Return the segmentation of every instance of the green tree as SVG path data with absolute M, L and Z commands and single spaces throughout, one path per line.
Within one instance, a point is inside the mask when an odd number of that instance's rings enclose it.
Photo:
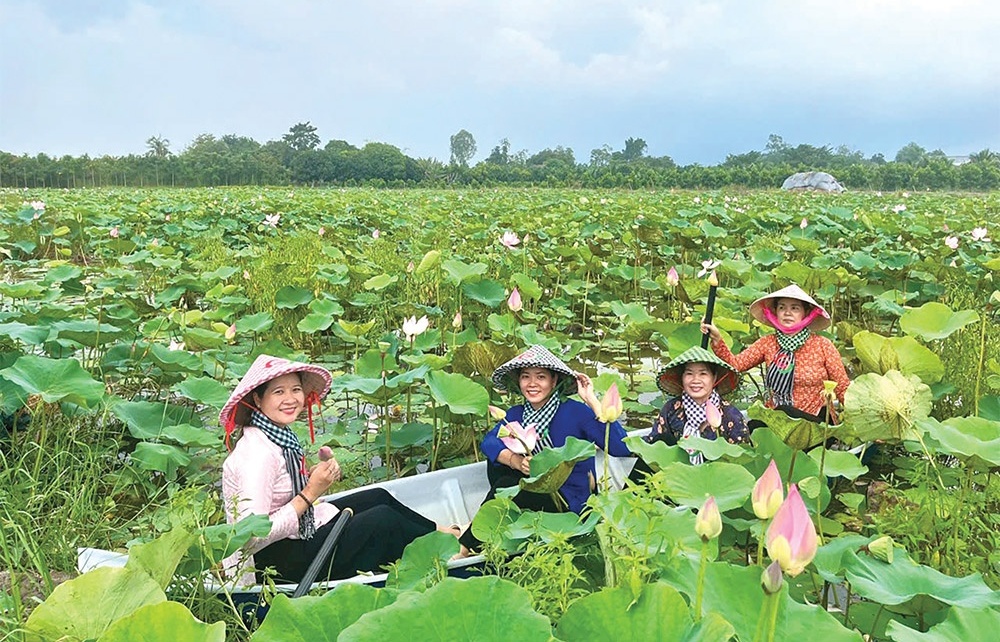
M 171 156 L 170 145 L 170 141 L 160 136 L 153 136 L 146 140 L 146 144 L 148 149 L 147 156 L 159 158 L 165 158 Z
M 631 138 L 626 139 L 624 148 L 621 153 L 621 160 L 627 162 L 631 162 L 642 158 L 647 148 L 647 144 L 642 138 Z
M 298 123 L 292 126 L 287 134 L 282 137 L 282 140 L 290 146 L 296 152 L 307 150 L 312 150 L 319 146 L 320 142 L 320 137 L 316 134 L 317 128 L 308 121 L 304 123 Z
M 484 162 L 494 164 L 505 165 L 510 163 L 510 144 L 508 138 L 503 138 L 498 145 L 494 147 L 489 156 Z
M 925 163 L 928 155 L 926 150 L 922 147 L 914 142 L 910 142 L 899 150 L 895 156 L 895 162 L 899 163 L 903 163 L 911 165 L 921 165 Z
M 475 154 L 477 149 L 475 140 L 472 134 L 463 129 L 450 137 L 451 164 L 463 167 L 468 167 L 469 162 Z

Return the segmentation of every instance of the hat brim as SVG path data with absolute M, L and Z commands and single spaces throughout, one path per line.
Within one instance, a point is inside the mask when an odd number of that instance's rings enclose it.
M 260 386 L 278 377 L 293 373 L 300 373 L 304 393 L 307 398 L 314 394 L 321 401 L 329 391 L 332 383 L 332 377 L 329 371 L 320 366 L 299 362 L 295 362 L 268 355 L 259 355 L 240 381 L 220 413 L 220 424 L 226 426 L 231 416 L 237 426 L 248 425 L 251 409 L 244 399 Z
M 561 376 L 558 386 L 559 391 L 565 395 L 571 394 L 576 391 L 576 372 L 547 349 L 539 345 L 534 345 L 524 352 L 498 367 L 492 374 L 491 379 L 494 386 L 502 392 L 521 392 L 517 380 L 518 374 L 522 369 L 532 367 L 546 368 Z
M 826 309 L 797 285 L 793 284 L 757 299 L 750 305 L 749 310 L 751 316 L 763 325 L 772 326 L 763 314 L 765 306 L 772 307 L 775 300 L 782 298 L 790 298 L 798 300 L 817 308 L 820 312 L 808 326 L 809 330 L 818 331 L 826 329 L 832 324 L 830 316 Z
M 714 388 L 721 395 L 725 395 L 736 389 L 739 385 L 740 375 L 733 367 L 711 352 L 697 346 L 687 350 L 667 364 L 657 375 L 657 386 L 663 392 L 671 397 L 679 396 L 683 391 L 682 375 L 685 366 L 690 363 L 707 363 L 715 366 L 716 378 Z

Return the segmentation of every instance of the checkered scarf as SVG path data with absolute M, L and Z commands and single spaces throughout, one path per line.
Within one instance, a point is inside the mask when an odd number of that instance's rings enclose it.
M 532 454 L 536 454 L 544 448 L 553 446 L 549 432 L 551 422 L 559 408 L 562 400 L 559 391 L 555 390 L 541 408 L 536 410 L 526 401 L 523 408 L 522 426 L 534 425 L 538 436 L 538 440 Z
M 795 364 L 795 353 L 803 346 L 810 336 L 810 328 L 805 328 L 793 334 L 776 333 L 779 350 L 772 361 L 767 367 L 765 373 L 765 383 L 772 396 L 773 406 L 792 405 L 792 393 Z
M 682 393 L 681 398 L 685 415 L 685 422 L 681 438 L 687 438 L 693 436 L 701 436 L 701 429 L 707 421 L 707 416 L 705 404 L 700 404 L 686 393 Z M 701 465 L 704 461 L 703 454 L 692 449 L 685 449 L 689 456 L 690 462 L 695 465 Z M 706 402 L 715 404 L 721 411 L 722 405 L 721 398 L 718 392 L 713 390 Z
M 255 408 L 251 413 L 249 424 L 261 430 L 274 444 L 281 448 L 287 472 L 291 478 L 294 495 L 301 492 L 307 483 L 304 450 L 298 438 L 291 429 L 280 427 Z M 313 507 L 310 505 L 307 509 L 299 518 L 299 537 L 304 540 L 311 539 L 316 531 Z

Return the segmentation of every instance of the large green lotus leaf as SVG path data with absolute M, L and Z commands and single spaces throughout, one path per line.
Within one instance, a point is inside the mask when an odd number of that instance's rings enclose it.
M 750 418 L 761 421 L 778 437 L 787 445 L 794 450 L 805 450 L 823 442 L 824 425 L 805 419 L 791 417 L 781 410 L 767 408 L 759 402 L 755 402 L 748 408 L 747 413 Z M 830 428 L 829 435 L 834 435 L 834 428 Z
M 852 453 L 846 451 L 826 450 L 823 472 L 826 477 L 843 477 L 849 480 L 853 480 L 868 471 L 868 467 L 862 464 L 858 457 Z M 809 451 L 809 457 L 814 460 L 818 469 L 823 455 L 823 448 L 817 448 Z
M 680 505 L 699 507 L 703 504 L 708 496 L 714 496 L 720 512 L 742 507 L 750 495 L 757 479 L 742 466 L 725 462 L 707 462 L 698 466 L 682 463 L 671 464 L 662 470 L 664 477 L 664 487 L 670 499 Z
M 183 330 L 182 335 L 186 349 L 195 351 L 214 348 L 218 348 L 225 345 L 226 341 L 224 333 L 205 328 L 195 327 L 191 327 Z
M 218 562 L 233 554 L 249 541 L 251 537 L 266 537 L 271 529 L 271 521 L 267 515 L 252 514 L 245 517 L 234 524 L 223 523 L 201 528 L 198 533 L 197 539 L 188 549 L 177 569 L 176 574 L 183 577 L 193 577 L 217 566 Z M 159 550 L 151 563 L 163 565 Z
M 43 282 L 53 284 L 80 278 L 83 274 L 83 270 L 78 266 L 68 263 L 60 263 L 56 265 L 49 264 Z
M 10 366 L 0 370 L 0 377 L 12 382 L 29 394 L 38 394 L 46 403 L 69 402 L 88 408 L 95 408 L 103 399 L 105 391 L 104 384 L 94 380 L 88 372 L 83 369 L 75 359 L 52 359 L 30 355 L 23 355 Z
M 226 625 L 223 621 L 210 624 L 202 622 L 194 617 L 187 607 L 177 602 L 164 602 L 142 607 L 130 615 L 111 624 L 105 633 L 98 638 L 97 642 L 173 642 L 181 640 L 185 642 L 226 642 Z
M 944 374 L 944 366 L 939 356 L 911 337 L 895 337 L 889 338 L 867 331 L 862 331 L 855 334 L 852 339 L 856 353 L 866 369 L 883 375 L 890 370 L 898 370 L 905 374 L 913 374 L 929 385 L 939 382 Z
M 34 346 L 41 345 L 49 339 L 51 332 L 50 326 L 43 326 L 29 325 L 17 322 L 0 323 L 0 336 L 5 336 L 20 341 L 24 344 Z
M 379 291 L 398 281 L 398 275 L 380 274 L 366 280 L 362 285 L 367 290 Z
M 975 459 L 994 467 L 1000 466 L 1000 421 L 994 421 L 979 417 L 954 417 L 941 422 L 929 417 L 917 423 L 938 445 L 938 451 L 953 455 L 968 463 Z
M 208 377 L 187 378 L 173 386 L 172 390 L 191 400 L 216 408 L 221 409 L 228 400 L 230 393 L 229 389 L 215 379 Z
M 700 328 L 700 323 L 687 323 L 680 326 L 669 335 L 668 340 L 668 347 L 671 358 L 676 357 L 693 346 L 701 345 L 702 334 Z
M 165 373 L 200 373 L 202 369 L 202 358 L 185 350 L 172 350 L 162 344 L 150 344 L 146 358 L 153 362 Z
M 412 640 L 474 640 L 482 642 L 511 642 L 548 642 L 551 638 L 551 626 L 548 618 L 534 611 L 531 605 L 531 597 L 526 590 L 509 581 L 495 577 L 474 577 L 464 580 L 449 578 L 408 600 L 400 600 L 381 609 L 367 613 L 340 634 L 337 642 L 383 642 L 403 636 Z
M 415 274 L 422 274 L 439 266 L 442 260 L 442 254 L 440 250 L 429 250 L 423 257 L 415 269 Z
M 395 358 L 391 353 L 386 353 L 383 358 L 382 352 L 378 349 L 373 348 L 365 351 L 357 360 L 353 370 L 355 374 L 366 377 L 375 378 L 381 378 L 383 371 L 390 374 L 398 369 L 398 365 Z
M 568 436 L 563 446 L 554 448 L 545 448 L 540 452 L 532 457 L 530 462 L 531 476 L 519 482 L 522 489 L 533 492 L 547 494 L 557 492 L 565 482 L 577 463 L 594 457 L 596 452 L 596 446 L 591 442 Z
M 624 303 L 618 300 L 610 302 L 611 308 L 613 313 L 622 319 L 635 323 L 644 323 L 657 321 L 650 315 L 644 305 L 640 303 Z
M 716 439 L 712 440 L 703 438 L 698 436 L 692 436 L 682 440 L 683 449 L 691 449 L 702 453 L 706 460 L 714 461 L 724 457 L 728 460 L 742 460 L 750 456 L 748 449 L 736 444 L 732 444 L 724 439 Z
M 275 306 L 279 309 L 292 309 L 310 303 L 313 299 L 313 293 L 308 289 L 296 286 L 287 285 L 279 289 L 275 295 Z
M 510 281 L 517 287 L 523 298 L 528 299 L 540 299 L 543 293 L 542 287 L 532 278 L 522 273 L 518 272 L 510 276 Z
M 299 331 L 308 334 L 326 330 L 332 325 L 335 320 L 335 316 L 331 314 L 316 312 L 311 312 L 301 319 L 296 326 Z
M 317 277 L 322 279 L 331 285 L 346 285 L 350 283 L 349 267 L 342 264 L 325 264 L 317 266 Z
M 954 313 L 947 305 L 937 302 L 929 302 L 916 309 L 907 310 L 900 318 L 900 328 L 907 334 L 916 336 L 926 340 L 944 339 L 956 331 L 971 323 L 979 321 L 979 314 L 974 310 L 961 310 Z
M 451 534 L 434 531 L 416 539 L 406 546 L 399 562 L 390 570 L 386 583 L 387 587 L 405 590 L 412 589 L 422 589 L 447 576 L 447 564 L 450 558 L 459 552 L 459 541 Z
M 400 593 L 394 589 L 380 589 L 365 585 L 349 583 L 341 585 L 321 596 L 305 596 L 293 599 L 283 594 L 276 595 L 265 620 L 250 639 L 259 642 L 336 642 L 344 630 L 355 623 L 363 615 L 383 608 L 395 602 Z
M 983 396 L 979 401 L 978 408 L 978 415 L 983 418 L 995 421 L 1000 421 L 1000 395 Z
M 645 461 L 653 471 L 657 471 L 675 463 L 686 463 L 690 461 L 690 457 L 685 451 L 676 445 L 670 446 L 663 442 L 647 443 L 641 436 L 630 436 L 625 438 L 625 443 L 630 450 Z
M 546 542 L 578 536 L 593 532 L 594 528 L 599 520 L 599 515 L 592 513 L 585 519 L 581 521 L 580 516 L 571 512 L 557 513 L 527 510 L 523 512 L 509 527 L 506 534 L 513 540 L 524 540 L 530 538 L 536 538 Z
M 43 293 L 49 291 L 48 287 L 32 281 L 15 283 L 0 282 L 0 293 L 12 299 L 33 299 L 38 297 Z
M 957 607 L 951 607 L 944 621 L 933 626 L 926 632 L 916 631 L 894 620 L 889 621 L 886 630 L 888 637 L 895 642 L 946 642 L 984 640 L 995 639 L 1000 629 L 1000 611 L 993 609 L 972 609 Z
M 51 327 L 56 336 L 62 339 L 67 339 L 88 347 L 94 347 L 115 341 L 122 330 L 116 326 L 90 319 L 83 320 L 64 320 L 53 323 Z
M 735 634 L 735 629 L 717 613 L 710 613 L 696 624 L 685 600 L 677 590 L 666 583 L 645 584 L 637 598 L 627 587 L 607 588 L 574 601 L 560 619 L 556 631 L 557 638 L 566 642 L 590 642 L 594 640 L 614 640 L 618 642 L 638 642 L 663 641 L 692 642 L 696 641 L 713 642 L 728 640 Z
M 235 324 L 238 333 L 244 333 L 257 334 L 265 332 L 273 326 L 274 320 L 272 316 L 267 312 L 260 312 L 244 316 L 236 320 Z
M 706 568 L 703 602 L 704 611 L 717 613 L 734 627 L 739 640 L 754 640 L 757 625 L 765 595 L 761 587 L 761 566 L 738 566 L 722 562 L 710 562 Z M 780 590 L 774 642 L 800 642 L 804 640 L 821 640 L 825 642 L 862 642 L 861 633 L 846 628 L 828 612 L 818 606 L 799 603 L 789 596 L 787 581 Z M 661 579 L 686 595 L 692 603 L 696 592 L 699 560 L 695 557 L 682 557 L 661 575 Z
M 220 445 L 222 437 L 221 431 L 216 432 L 184 423 L 163 427 L 158 437 L 159 440 L 168 441 L 181 446 L 206 448 Z
M 431 371 L 426 373 L 425 379 L 433 397 L 439 404 L 446 405 L 453 414 L 470 414 L 478 416 L 486 416 L 488 409 L 489 401 L 489 394 L 483 386 L 461 374 L 438 371 Z
M 167 444 L 140 442 L 136 446 L 131 458 L 141 469 L 163 473 L 168 480 L 176 479 L 178 469 L 186 466 L 191 463 L 191 458 L 183 449 Z
M 471 528 L 475 537 L 481 541 L 489 543 L 510 553 L 516 552 L 518 545 L 518 541 L 508 536 L 509 527 L 522 516 L 522 511 L 508 498 L 499 496 L 484 503 L 476 513 L 471 524 Z
M 842 417 L 844 424 L 837 437 L 848 444 L 879 440 L 915 440 L 920 436 L 914 424 L 929 415 L 932 403 L 932 393 L 930 388 L 914 375 L 905 375 L 893 369 L 882 375 L 871 373 L 862 375 L 854 380 L 845 393 L 844 411 Z
M 474 283 L 468 282 L 462 285 L 463 292 L 467 297 L 484 305 L 490 308 L 494 308 L 506 299 L 506 292 L 504 286 L 500 282 L 490 279 L 482 279 Z
M 470 265 L 455 259 L 449 259 L 442 262 L 441 266 L 447 274 L 449 278 L 456 286 L 474 277 L 483 275 L 487 271 L 488 267 L 486 264 L 477 262 Z
M 130 547 L 126 567 L 146 572 L 165 590 L 171 582 L 178 564 L 191 546 L 197 539 L 195 535 L 181 528 L 176 528 L 150 541 Z
M 143 606 L 165 602 L 167 597 L 155 580 L 143 571 L 130 568 L 112 567 L 100 567 L 57 586 L 49 597 L 32 612 L 26 623 L 29 640 L 87 640 L 99 638 L 113 622 L 130 615 Z
M 160 402 L 140 401 L 130 402 L 120 401 L 111 404 L 111 412 L 125 423 L 133 437 L 137 439 L 154 439 L 159 438 L 165 426 L 181 424 L 200 424 L 200 418 L 189 408 Z

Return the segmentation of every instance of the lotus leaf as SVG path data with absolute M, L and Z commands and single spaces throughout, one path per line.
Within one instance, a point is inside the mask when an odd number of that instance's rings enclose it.
M 979 321 L 979 314 L 973 310 L 961 310 L 954 313 L 947 305 L 937 302 L 928 302 L 918 308 L 908 310 L 900 317 L 900 327 L 905 333 L 919 337 L 925 340 L 931 340 L 944 339 L 956 331 L 971 323 Z
M 527 510 L 521 513 L 513 523 L 508 526 L 504 535 L 512 540 L 524 540 L 530 538 L 536 538 L 544 542 L 552 542 L 591 533 L 599 520 L 599 516 L 593 512 L 583 520 L 576 514 L 571 512 L 557 513 Z
M 159 435 L 159 439 L 163 441 L 169 441 L 181 446 L 206 448 L 219 446 L 222 439 L 221 432 L 217 433 L 207 431 L 203 428 L 193 426 L 189 424 L 176 424 L 178 425 L 164 426 Z
M 148 344 L 149 350 L 147 357 L 165 373 L 200 373 L 202 369 L 202 358 L 185 350 L 171 350 L 166 346 L 159 344 Z
M 631 451 L 640 457 L 656 472 L 674 463 L 686 463 L 690 461 L 689 455 L 681 448 L 675 445 L 671 446 L 661 442 L 651 444 L 646 442 L 641 436 L 630 436 L 625 439 L 625 443 Z
M 422 590 L 447 576 L 447 564 L 450 558 L 459 552 L 459 541 L 451 534 L 434 531 L 416 539 L 406 546 L 399 562 L 392 567 L 386 581 L 386 586 L 390 588 Z
M 220 409 L 224 406 L 230 394 L 228 388 L 211 377 L 194 377 L 185 379 L 181 382 L 173 386 L 173 390 L 196 402 Z
M 489 403 L 489 394 L 485 388 L 464 375 L 439 371 L 429 371 L 425 377 L 432 396 L 438 403 L 446 406 L 454 414 L 470 414 L 478 416 L 486 416 Z
M 128 402 L 118 400 L 111 404 L 111 412 L 125 423 L 133 437 L 137 439 L 155 439 L 159 437 L 165 426 L 188 423 L 200 424 L 200 420 L 191 409 L 176 405 L 159 402 L 140 401 Z
M 135 612 L 111 624 L 97 642 L 134 642 L 138 640 L 145 642 L 171 642 L 182 639 L 186 642 L 226 642 L 226 626 L 224 622 L 209 624 L 197 620 L 185 606 L 176 602 L 164 602 L 142 607 Z
M 349 335 L 353 337 L 360 337 L 365 335 L 373 328 L 375 323 L 374 321 L 370 321 L 363 323 L 354 323 L 342 319 L 338 321 L 338 325 Z
M 135 545 L 130 548 L 126 568 L 131 568 L 145 572 L 156 581 L 161 588 L 166 590 L 173 578 L 176 568 L 191 546 L 197 539 L 195 535 L 181 528 L 176 528 L 149 542 Z
M 416 422 L 410 422 L 398 428 L 393 429 L 391 437 L 391 447 L 397 449 L 410 448 L 416 446 L 421 446 L 431 441 L 433 437 L 433 427 L 430 423 Z M 385 434 L 380 432 L 371 442 L 371 446 L 376 449 L 384 448 L 386 444 Z
M 473 518 L 471 528 L 475 537 L 481 541 L 489 543 L 509 553 L 517 552 L 518 542 L 509 536 L 509 529 L 522 515 L 521 509 L 510 499 L 502 496 L 498 493 L 497 497 L 484 502 Z
M 522 273 L 516 273 L 511 276 L 511 282 L 517 287 L 523 298 L 528 299 L 540 299 L 543 293 L 541 286 L 532 278 Z
M 918 439 L 919 434 L 915 427 L 917 421 L 928 416 L 931 410 L 932 394 L 930 388 L 914 375 L 905 375 L 893 369 L 882 375 L 871 373 L 862 375 L 855 379 L 846 391 L 843 416 L 844 424 L 839 438 L 847 443 L 856 443 L 878 440 L 893 440 Z
M 639 595 L 634 597 L 632 590 L 624 587 L 607 588 L 579 599 L 570 606 L 560 619 L 556 631 L 557 638 L 568 642 L 588 642 L 601 639 L 611 639 L 623 642 L 644 642 L 655 640 L 716 642 L 729 639 L 736 634 L 734 628 L 717 613 L 710 613 L 698 623 L 694 623 L 687 603 L 677 590 L 665 583 L 645 584 Z
M 394 589 L 380 589 L 365 585 L 349 583 L 340 585 L 321 596 L 305 596 L 293 599 L 283 594 L 276 595 L 267 617 L 250 639 L 260 642 L 336 642 L 342 632 L 365 614 L 393 604 L 400 593 Z
M 28 281 L 13 283 L 0 282 L 0 294 L 5 295 L 13 299 L 33 299 L 38 297 L 49 290 L 49 288 L 39 283 Z
M 12 365 L 0 370 L 0 376 L 16 385 L 29 394 L 39 394 L 45 403 L 68 402 L 88 408 L 95 408 L 104 397 L 105 388 L 102 383 L 94 380 L 88 372 L 83 369 L 75 359 L 52 359 L 30 355 L 24 355 L 17 359 Z
M 521 642 L 547 642 L 552 639 L 549 619 L 531 608 L 531 597 L 526 590 L 509 581 L 494 577 L 473 577 L 463 580 L 448 578 L 423 593 L 365 614 L 340 634 L 337 642 L 380 642 L 397 637 L 402 630 L 412 640 L 467 640 L 507 642 L 514 640 Z
M 303 319 L 299 321 L 296 327 L 300 331 L 306 334 L 312 334 L 319 331 L 327 330 L 334 322 L 334 316 L 321 313 L 313 312 L 306 315 Z
M 568 436 L 563 446 L 554 448 L 545 448 L 540 452 L 532 457 L 530 462 L 531 476 L 525 479 L 520 480 L 520 487 L 531 492 L 546 494 L 555 493 L 561 488 L 577 463 L 595 457 L 596 446 L 591 442 Z
M 757 566 L 737 566 L 723 562 L 710 562 L 706 570 L 704 594 L 704 611 L 717 613 L 733 626 L 739 640 L 753 640 L 765 595 L 760 587 L 761 569 Z M 799 642 L 803 640 L 822 640 L 826 642 L 862 642 L 861 633 L 846 628 L 829 613 L 819 606 L 802 604 L 791 599 L 787 581 L 780 589 L 775 642 Z M 681 559 L 661 575 L 661 579 L 694 600 L 699 561 L 694 557 Z
M 918 632 L 894 620 L 889 622 L 886 629 L 887 636 L 895 642 L 944 642 L 985 640 L 992 639 L 1000 629 L 1000 610 L 986 608 L 976 609 L 952 607 L 943 621 L 933 626 L 926 632 Z
M 177 471 L 191 463 L 191 457 L 178 447 L 166 444 L 143 442 L 139 442 L 130 458 L 143 470 L 162 472 L 169 481 L 177 478 Z
M 743 466 L 724 462 L 709 462 L 695 467 L 688 463 L 678 463 L 670 464 L 661 471 L 664 477 L 664 487 L 670 499 L 680 505 L 701 506 L 708 496 L 714 496 L 720 511 L 726 511 L 743 506 L 750 495 L 756 480 Z
M 995 421 L 1000 421 L 1000 396 L 994 395 L 984 397 L 979 400 L 979 416 L 988 419 Z
M 490 308 L 494 308 L 506 299 L 507 295 L 504 286 L 500 282 L 490 279 L 482 279 L 474 283 L 468 281 L 462 285 L 462 291 L 469 298 Z M 526 296 L 523 292 L 521 296 Z
M 272 316 L 266 312 L 260 312 L 241 317 L 235 321 L 238 333 L 259 334 L 267 331 L 273 326 L 274 320 Z
M 879 374 L 884 374 L 890 370 L 897 370 L 903 373 L 916 375 L 925 383 L 929 385 L 939 382 L 944 374 L 944 366 L 939 356 L 910 337 L 896 337 L 888 338 L 866 331 L 862 331 L 855 334 L 852 339 L 857 355 L 866 369 Z
M 300 287 L 288 285 L 281 288 L 275 293 L 275 306 L 279 309 L 292 309 L 310 303 L 313 299 L 313 294 L 310 290 Z
M 927 433 L 938 445 L 937 450 L 957 457 L 970 465 L 981 467 L 983 463 L 990 467 L 1000 466 L 1000 422 L 979 417 L 954 417 L 941 422 L 929 417 L 918 422 L 919 427 Z
M 449 279 L 457 286 L 474 277 L 483 275 L 486 271 L 488 267 L 486 264 L 477 262 L 470 265 L 456 259 L 449 259 L 442 262 L 442 267 L 447 274 Z
M 826 450 L 823 472 L 826 477 L 843 477 L 849 480 L 853 480 L 867 472 L 869 467 L 863 465 L 856 455 L 848 451 Z M 823 449 L 817 447 L 808 453 L 818 467 L 823 456 Z
M 182 334 L 186 349 L 195 351 L 212 348 L 218 348 L 226 344 L 226 340 L 224 334 L 218 331 L 197 327 L 191 327 L 184 330 Z
M 28 346 L 37 346 L 46 342 L 49 338 L 51 334 L 51 328 L 46 326 L 30 325 L 17 322 L 0 323 L 0 336 L 5 336 L 19 341 Z
M 487 319 L 487 324 L 494 336 L 512 336 L 519 325 L 519 321 L 509 312 L 502 315 L 491 313 Z
M 441 264 L 442 258 L 442 253 L 438 250 L 431 250 L 425 254 L 415 269 L 415 274 L 422 274 L 432 269 L 436 268 Z
M 117 620 L 129 616 L 143 606 L 166 602 L 166 596 L 156 581 L 144 571 L 131 568 L 101 567 L 58 585 L 47 599 L 32 611 L 25 626 L 30 636 L 35 635 L 44 640 L 68 639 L 79 640 L 97 639 Z
M 801 418 L 794 418 L 780 410 L 766 408 L 757 401 L 747 409 L 749 417 L 761 421 L 778 437 L 787 445 L 794 450 L 805 450 L 823 442 L 824 426 L 820 424 Z M 835 430 L 831 428 L 829 434 L 834 436 Z
M 399 276 L 395 275 L 381 274 L 368 279 L 363 283 L 363 287 L 368 290 L 379 291 L 398 281 Z

